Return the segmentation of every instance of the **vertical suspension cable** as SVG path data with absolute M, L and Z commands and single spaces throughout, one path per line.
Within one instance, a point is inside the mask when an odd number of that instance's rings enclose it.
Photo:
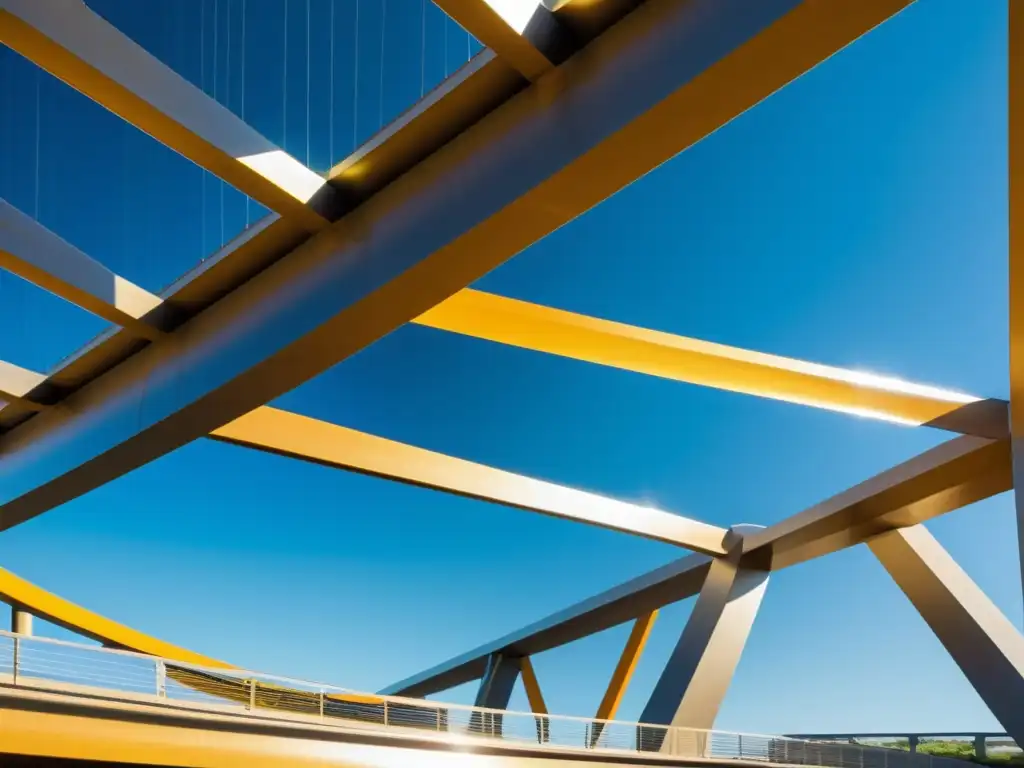
M 443 52 L 444 74 L 446 79 L 448 76 L 448 17 L 445 15 L 443 19 Z
M 379 121 L 378 131 L 383 127 L 384 80 L 385 46 L 387 14 L 387 0 L 381 0 L 382 7 L 381 22 L 380 68 L 379 77 Z
M 354 28 L 355 32 L 354 53 L 353 100 L 353 153 L 358 145 L 358 98 L 359 76 L 359 20 L 360 0 L 355 0 L 355 23 Z
M 306 128 L 306 166 L 310 168 L 310 158 L 311 154 L 310 147 L 310 62 L 311 58 L 310 37 L 310 0 L 306 0 L 306 112 L 305 116 Z

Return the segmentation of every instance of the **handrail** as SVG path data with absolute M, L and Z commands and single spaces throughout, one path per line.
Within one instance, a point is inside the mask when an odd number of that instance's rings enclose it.
M 591 752 L 640 752 L 718 760 L 733 759 L 759 762 L 849 768 L 851 763 L 868 768 L 962 768 L 964 761 L 880 748 L 806 741 L 777 736 L 708 730 L 617 720 L 503 710 L 360 692 L 333 685 L 239 669 L 211 667 L 128 651 L 0 631 L 0 684 L 129 699 L 148 703 L 292 720 L 297 718 L 349 729 L 380 728 L 408 734 L 410 729 L 432 732 L 447 739 L 497 739 L 516 746 Z

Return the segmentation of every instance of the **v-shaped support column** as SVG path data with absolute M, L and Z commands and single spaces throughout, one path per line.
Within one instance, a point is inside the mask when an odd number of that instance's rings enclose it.
M 759 530 L 759 526 L 737 526 L 731 532 L 730 554 L 713 561 L 694 608 L 641 716 L 641 723 L 710 730 L 725 696 L 760 606 L 769 577 L 769 571 L 741 560 L 742 533 Z M 675 743 L 661 730 L 642 729 L 638 739 L 641 751 L 670 751 L 677 754 L 704 754 L 704 745 L 688 743 L 694 739 L 679 740 Z

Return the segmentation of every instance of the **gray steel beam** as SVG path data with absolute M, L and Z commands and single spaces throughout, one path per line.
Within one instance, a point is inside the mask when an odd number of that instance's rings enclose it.
M 521 662 L 519 658 L 503 654 L 493 654 L 487 658 L 487 663 L 474 702 L 474 707 L 498 710 L 507 710 L 513 690 L 521 671 Z M 473 712 L 470 717 L 469 732 L 497 736 L 501 735 L 503 726 L 502 715 L 494 712 Z
M 966 574 L 923 525 L 888 532 L 868 541 L 871 550 L 910 600 L 1000 723 L 1018 743 L 1024 743 L 1024 637 Z
M 713 131 L 906 6 L 909 0 L 850 0 L 826 4 L 793 0 L 701 0 L 689 3 L 653 0 L 638 8 L 559 68 L 559 78 L 542 78 L 353 211 L 220 300 L 169 337 L 157 341 L 67 398 L 68 407 L 39 414 L 0 437 L 0 527 L 4 529 L 67 501 L 199 437 L 327 369 L 411 319 Z
M 668 604 L 697 594 L 708 572 L 712 557 L 694 554 L 677 560 L 551 615 L 520 630 L 383 689 L 380 694 L 422 697 L 449 689 L 481 677 L 485 671 L 487 660 L 492 654 L 504 654 L 514 657 L 531 656 L 632 620 Z
M 767 570 L 741 562 L 742 547 L 736 544 L 730 554 L 713 561 L 692 612 L 640 717 L 641 723 L 711 730 L 726 694 L 760 606 L 769 578 Z M 663 731 L 646 732 L 640 748 L 645 751 L 658 751 L 666 747 Z M 760 526 L 742 526 L 748 533 Z
M 539 0 L 519 0 L 512 2 L 505 0 L 434 0 L 435 4 L 481 42 L 518 71 L 527 80 L 534 81 L 550 70 L 559 59 L 558 51 L 568 47 L 563 41 L 567 34 L 560 26 L 554 14 Z
M 0 41 L 119 116 L 264 205 L 313 232 L 323 228 L 333 216 L 336 194 L 326 180 L 280 149 L 227 109 L 158 60 L 79 0 L 1 0 L 0 5 Z
M 792 516 L 744 539 L 744 552 L 770 554 L 773 569 L 782 568 L 857 544 L 887 530 L 910 526 L 1013 488 L 1009 441 L 965 436 L 950 440 L 800 513 Z
M 995 441 L 965 436 L 951 440 L 826 501 L 763 530 L 748 533 L 742 541 L 745 557 L 775 570 L 866 541 L 871 536 L 906 525 L 915 525 L 919 517 L 933 517 L 1011 488 L 1009 440 Z M 537 623 L 383 689 L 381 693 L 425 696 L 480 677 L 487 655 L 511 648 L 518 655 L 530 655 L 585 637 L 698 593 L 712 560 L 705 556 L 693 556 L 674 562 L 550 616 Z
M 45 376 L 41 374 L 22 368 L 11 363 L 0 360 L 0 401 L 9 404 L 17 404 L 29 411 L 39 411 L 44 406 L 32 398 L 31 393 L 43 384 Z
M 0 267 L 98 316 L 127 329 L 133 334 L 152 340 L 160 337 L 160 330 L 147 318 L 161 303 L 161 299 L 111 271 L 4 200 L 0 198 Z

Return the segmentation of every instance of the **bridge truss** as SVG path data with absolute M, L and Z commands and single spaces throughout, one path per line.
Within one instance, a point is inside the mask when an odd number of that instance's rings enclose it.
M 719 128 L 909 5 L 912 0 L 571 0 L 521 3 L 515 18 L 492 0 L 435 0 L 487 48 L 325 176 L 316 174 L 165 66 L 77 0 L 0 0 L 0 42 L 273 211 L 158 296 L 111 272 L 10 205 L 0 200 L 0 266 L 115 324 L 47 375 L 0 363 L 0 528 L 7 530 L 197 439 L 205 438 L 612 529 L 677 545 L 693 553 L 381 691 L 418 698 L 479 679 L 478 707 L 504 708 L 519 677 L 537 714 L 547 711 L 530 656 L 628 621 L 634 626 L 595 717 L 612 720 L 659 608 L 696 595 L 696 605 L 640 719 L 653 724 L 711 728 L 773 572 L 864 542 L 909 598 L 1008 733 L 1024 744 L 1024 638 L 923 527 L 927 520 L 1010 489 L 1024 468 L 1024 408 L 1011 408 L 1024 391 L 1024 0 L 1010 0 L 1010 404 L 628 326 L 469 289 L 474 280 Z M 772 526 L 716 526 L 461 460 L 264 405 L 407 323 L 645 374 L 955 433 L 949 441 Z M 211 667 L 231 666 L 158 640 L 63 600 L 7 572 L 0 572 L 0 597 L 15 607 L 15 625 L 26 630 L 30 613 L 117 647 Z

